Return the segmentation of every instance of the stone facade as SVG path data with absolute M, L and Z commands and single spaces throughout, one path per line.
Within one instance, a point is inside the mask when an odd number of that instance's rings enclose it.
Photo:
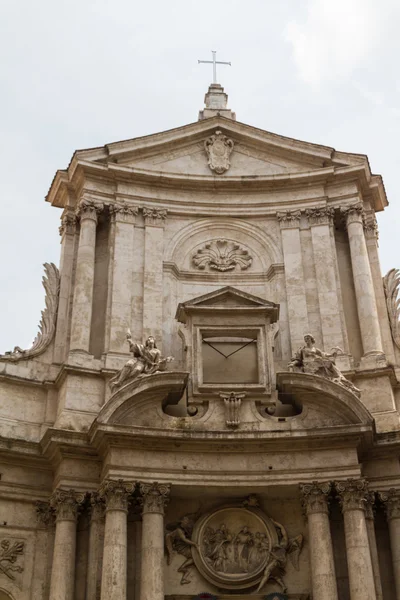
M 398 273 L 394 268 L 383 280 L 379 265 L 375 214 L 388 206 L 382 179 L 372 174 L 366 157 L 275 135 L 236 121 L 220 85 L 211 85 L 199 121 L 173 130 L 75 153 L 67 169 L 56 173 L 46 200 L 61 211 L 61 255 L 59 268 L 45 264 L 46 305 L 37 338 L 30 350 L 16 347 L 0 357 L 0 441 L 2 450 L 0 488 L 0 600 L 185 600 L 196 597 L 316 600 L 400 600 L 400 376 Z

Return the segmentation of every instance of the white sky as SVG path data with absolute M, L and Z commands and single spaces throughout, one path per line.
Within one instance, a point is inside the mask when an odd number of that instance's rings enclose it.
M 390 206 L 379 218 L 382 273 L 400 265 L 399 250 L 400 190 L 398 141 L 400 137 L 400 3 L 396 0 L 230 0 L 202 2 L 198 0 L 149 0 L 145 2 L 120 0 L 3 0 L 0 9 L 0 48 L 2 59 L 0 74 L 0 207 L 0 352 L 19 346 L 29 347 L 36 334 L 44 299 L 41 281 L 44 261 L 59 264 L 59 211 L 43 201 L 57 168 L 65 168 L 74 150 L 157 132 L 195 121 L 212 75 L 210 65 L 197 65 L 197 59 L 209 59 L 214 48 L 220 60 L 232 61 L 232 67 L 220 67 L 218 79 L 229 95 L 229 106 L 236 111 L 238 120 L 269 131 L 369 156 L 372 171 L 383 175 Z

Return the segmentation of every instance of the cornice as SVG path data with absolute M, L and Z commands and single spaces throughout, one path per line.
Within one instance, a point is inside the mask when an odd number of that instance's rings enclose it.
M 248 273 L 237 273 L 231 272 L 227 273 L 226 278 L 232 286 L 237 281 L 238 283 L 251 282 L 257 283 L 262 282 L 267 282 L 274 278 L 278 274 L 284 274 L 284 263 L 278 264 L 271 264 L 267 271 Z M 177 279 L 186 281 L 193 280 L 199 282 L 213 282 L 217 281 L 221 283 L 221 272 L 216 272 L 180 270 L 175 262 L 165 261 L 164 260 L 163 265 L 164 272 L 172 273 Z

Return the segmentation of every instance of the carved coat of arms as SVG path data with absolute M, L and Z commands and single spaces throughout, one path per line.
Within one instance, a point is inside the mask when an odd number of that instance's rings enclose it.
M 211 170 L 216 172 L 218 174 L 222 174 L 230 168 L 230 156 L 234 146 L 233 140 L 224 135 L 220 130 L 217 130 L 214 135 L 210 136 L 204 143 L 205 148 L 208 158 L 208 164 Z

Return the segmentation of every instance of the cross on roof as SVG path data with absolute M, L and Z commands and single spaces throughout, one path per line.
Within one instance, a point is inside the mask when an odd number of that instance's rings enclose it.
M 211 61 L 203 60 L 198 60 L 198 64 L 202 63 L 213 64 L 213 83 L 217 83 L 216 70 L 216 65 L 219 64 L 227 65 L 231 66 L 231 62 L 217 61 L 216 58 L 216 51 L 212 51 L 212 59 Z

